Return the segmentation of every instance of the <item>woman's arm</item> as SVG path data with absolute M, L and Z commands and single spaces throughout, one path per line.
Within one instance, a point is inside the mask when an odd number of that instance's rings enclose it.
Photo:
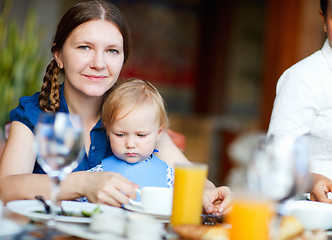
M 20 122 L 15 121 L 11 123 L 8 141 L 7 141 L 0 163 L 0 196 L 5 202 L 10 200 L 34 198 L 35 195 L 40 194 L 48 197 L 49 194 L 50 182 L 46 175 L 32 175 L 32 173 L 36 157 L 33 148 L 33 144 L 34 138 L 33 134 L 29 128 Z
M 10 175 L 5 177 L 0 180 L 0 194 L 2 201 L 6 203 L 6 202 L 14 200 L 25 199 L 33 199 L 37 195 L 42 195 L 49 199 L 50 193 L 51 183 L 47 175 L 43 174 L 33 174 L 24 174 Z
M 162 135 L 161 139 L 158 142 L 156 148 L 160 151 L 155 153 L 154 154 L 166 162 L 173 167 L 174 167 L 176 162 L 177 163 L 191 164 L 191 163 L 173 142 L 167 133 L 166 132 Z
M 61 184 L 59 199 L 64 200 L 72 200 L 84 196 L 86 196 L 90 202 L 101 203 L 119 207 L 123 204 L 127 204 L 129 202 L 129 198 L 135 199 L 136 195 L 135 190 L 138 186 L 130 182 L 119 174 L 110 172 L 91 172 L 82 171 L 69 174 Z M 5 177 L 0 180 L 0 193 L 1 199 L 5 202 L 21 199 L 33 199 L 37 195 L 41 195 L 48 199 L 49 199 L 50 195 L 51 182 L 48 176 L 44 174 L 33 174 L 24 174 L 10 175 Z
M 33 147 L 34 136 L 30 129 L 26 126 L 19 122 L 15 121 L 11 123 L 9 133 L 9 137 L 6 144 L 0 163 L 0 179 L 4 177 L 9 175 L 27 173 L 31 173 L 33 169 L 36 157 Z
M 154 154 L 158 156 L 158 157 L 166 162 L 170 165 L 174 167 L 176 163 L 191 164 L 192 164 L 179 149 L 173 142 L 167 133 L 164 133 L 160 140 L 159 141 L 156 147 L 156 148 L 160 151 Z M 216 187 L 215 186 L 212 182 L 207 179 L 206 184 L 206 188 L 210 188 L 214 189 Z
M 2 157 L 0 163 L 0 193 L 1 199 L 5 202 L 20 199 L 32 199 L 37 195 L 42 195 L 49 200 L 51 183 L 47 175 L 43 174 L 32 174 L 33 169 L 35 162 L 36 156 L 33 150 L 33 144 L 34 138 L 33 134 L 28 127 L 21 123 L 13 121 L 11 125 L 9 137 Z M 129 198 L 135 198 L 136 194 L 134 190 L 137 186 L 118 174 L 109 172 L 94 173 L 82 171 L 69 174 L 61 185 L 59 198 L 63 200 L 66 199 L 74 199 L 85 195 L 89 201 L 119 206 L 128 202 Z

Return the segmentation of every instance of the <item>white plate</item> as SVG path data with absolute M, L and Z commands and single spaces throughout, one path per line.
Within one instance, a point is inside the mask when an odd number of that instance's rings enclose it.
M 11 211 L 16 213 L 22 215 L 26 216 L 36 221 L 44 221 L 50 218 L 50 214 L 39 213 L 35 211 L 44 211 L 44 206 L 40 201 L 36 200 L 19 200 L 15 201 L 8 202 L 6 207 Z M 79 213 L 84 210 L 84 211 L 91 212 L 98 206 L 97 204 L 81 202 L 69 201 L 62 201 L 62 206 L 64 210 L 70 212 Z M 78 223 L 90 223 L 92 218 L 86 217 L 64 216 L 56 216 L 56 221 Z M 122 209 L 106 205 L 100 205 L 102 212 L 111 212 L 118 213 L 122 211 Z
M 332 228 L 332 204 L 325 203 L 306 200 L 300 200 L 296 201 L 290 201 L 283 206 L 284 213 L 295 216 L 302 224 L 305 229 L 310 230 L 321 229 L 326 230 Z
M 95 232 L 90 230 L 88 225 L 77 224 L 73 223 L 57 223 L 56 225 L 56 229 L 70 235 L 81 238 L 85 239 L 98 240 L 112 239 L 113 240 L 125 240 L 125 238 L 109 233 L 103 232 Z
M 170 215 L 166 215 L 156 214 L 150 212 L 144 211 L 141 207 L 132 205 L 130 204 L 126 204 L 128 205 L 124 205 L 124 208 L 128 210 L 136 212 L 150 215 L 159 220 L 166 223 L 170 221 Z
M 11 236 L 19 233 L 22 231 L 22 227 L 16 223 L 10 220 L 4 219 L 0 219 L 0 237 L 8 236 L 11 235 Z

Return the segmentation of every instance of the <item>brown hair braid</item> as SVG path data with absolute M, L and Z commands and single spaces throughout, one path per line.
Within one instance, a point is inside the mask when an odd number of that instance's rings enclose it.
M 46 73 L 43 79 L 43 84 L 41 88 L 41 92 L 39 96 L 39 105 L 42 110 L 48 112 L 55 112 L 59 110 L 59 84 L 57 80 L 60 70 L 54 58 L 47 67 Z

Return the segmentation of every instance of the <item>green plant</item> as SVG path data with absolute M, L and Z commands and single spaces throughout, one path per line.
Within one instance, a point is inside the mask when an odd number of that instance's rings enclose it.
M 20 27 L 18 23 L 15 19 L 10 17 L 10 13 L 12 8 L 13 2 L 12 0 L 5 0 L 2 11 L 0 14 L 0 94 L 0 127 L 3 128 L 4 124 L 9 121 L 9 114 L 10 110 L 16 107 L 21 96 L 30 95 L 39 90 L 42 82 L 42 75 L 45 68 L 46 59 L 43 56 L 43 45 L 44 33 L 37 24 L 37 20 L 36 13 L 30 9 L 27 14 L 23 27 Z

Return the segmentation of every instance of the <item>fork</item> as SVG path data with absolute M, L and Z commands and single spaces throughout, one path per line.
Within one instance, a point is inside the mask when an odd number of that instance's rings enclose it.
M 218 223 L 222 223 L 223 221 L 223 215 L 217 214 L 203 214 L 201 215 L 202 219 L 202 224 L 205 225 L 214 225 Z
M 35 198 L 36 199 L 43 203 L 43 204 L 45 208 L 46 213 L 49 214 L 51 210 L 51 208 L 49 204 L 45 201 L 44 197 L 40 195 L 36 195 Z M 64 210 L 62 206 L 63 205 L 60 205 L 61 213 L 61 215 L 65 215 L 64 216 L 68 214 L 64 211 Z
M 36 195 L 35 198 L 36 199 L 43 203 L 46 213 L 49 214 L 51 209 L 50 210 L 50 205 L 48 204 L 47 203 L 44 198 L 44 197 L 40 195 Z

